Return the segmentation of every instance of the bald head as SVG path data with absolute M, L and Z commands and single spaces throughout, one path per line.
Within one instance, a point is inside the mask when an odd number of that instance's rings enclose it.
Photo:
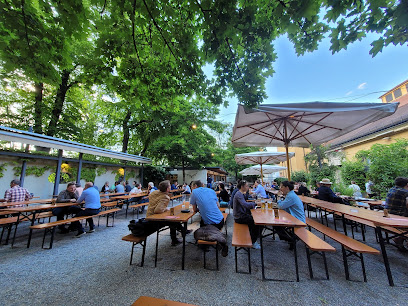
M 84 189 L 89 189 L 87 188 L 93 187 L 93 183 L 91 182 L 86 182 L 85 185 Z

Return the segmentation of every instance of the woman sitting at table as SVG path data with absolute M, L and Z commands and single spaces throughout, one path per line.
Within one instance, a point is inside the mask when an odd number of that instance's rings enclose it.
M 219 200 L 220 204 L 220 207 L 228 207 L 229 203 L 230 197 L 227 190 L 225 189 L 225 185 L 222 183 L 219 184 L 220 192 L 218 195 Z
M 249 189 L 249 187 L 246 181 L 243 180 L 238 183 L 237 187 L 238 189 L 234 196 L 233 201 L 233 206 L 234 208 L 233 213 L 235 222 L 241 224 L 248 224 L 252 242 L 255 249 L 260 249 L 260 245 L 257 241 L 258 237 L 259 237 L 260 227 L 255 224 L 250 210 L 256 207 L 256 203 L 246 202 L 244 195 L 246 194 Z

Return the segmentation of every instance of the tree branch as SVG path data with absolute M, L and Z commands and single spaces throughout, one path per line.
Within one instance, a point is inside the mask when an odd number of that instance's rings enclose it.
M 25 0 L 21 0 L 21 6 L 22 12 L 24 23 L 25 32 L 25 36 L 27 44 L 29 50 L 31 51 L 30 40 L 29 42 L 28 32 L 26 16 L 24 8 L 25 4 Z
M 136 6 L 136 0 L 133 1 L 132 22 L 132 35 L 133 45 L 136 52 L 137 58 L 141 68 L 142 73 L 144 73 L 144 69 L 142 64 L 141 61 L 138 50 L 135 39 L 135 24 Z
M 129 129 L 131 129 L 135 128 L 144 123 L 151 123 L 154 121 L 152 120 L 142 120 L 138 122 L 130 125 L 128 125 Z

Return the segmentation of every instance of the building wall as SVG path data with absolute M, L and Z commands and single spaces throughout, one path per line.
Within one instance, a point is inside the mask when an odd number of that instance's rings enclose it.
M 51 161 L 36 159 L 38 160 L 27 160 L 27 167 L 34 166 L 40 167 L 48 165 L 48 166 L 52 167 L 51 170 L 46 170 L 42 176 L 38 177 L 31 175 L 26 176 L 24 182 L 24 188 L 27 188 L 30 193 L 34 193 L 34 197 L 47 198 L 52 198 L 54 187 L 54 183 L 49 182 L 48 178 L 50 174 L 55 173 L 56 169 L 56 161 Z M 19 159 L 11 157 L 4 157 L 2 156 L 0 160 L 0 165 L 6 163 L 7 164 L 3 172 L 3 177 L 0 178 L 0 198 L 3 198 L 5 192 L 9 187 L 10 181 L 14 179 L 20 179 L 20 174 L 17 176 L 14 175 L 13 167 L 17 166 L 21 167 L 22 163 Z M 95 181 L 95 185 L 99 187 L 99 190 L 107 180 L 111 185 L 114 184 L 116 174 L 111 172 L 116 172 L 119 167 L 103 167 L 107 169 L 106 173 L 100 176 L 96 176 Z M 140 177 L 139 169 L 134 169 L 136 177 L 127 177 L 130 183 L 134 180 L 138 182 L 140 181 Z M 66 189 L 66 183 L 59 185 L 59 191 Z M 78 167 L 77 163 L 68 164 L 72 167 Z M 81 180 L 82 187 L 85 185 L 85 181 Z
M 310 149 L 308 148 L 293 147 L 289 147 L 289 152 L 294 152 L 295 154 L 290 160 L 290 169 L 291 173 L 295 172 L 296 171 L 302 171 L 300 170 L 307 171 L 306 166 L 304 158 L 304 156 L 310 152 Z M 280 172 L 280 176 L 283 177 L 287 177 L 287 170 L 285 170 Z M 278 152 L 284 152 L 287 150 L 283 147 L 278 147 Z M 286 161 L 284 162 L 279 164 L 279 166 L 287 167 L 287 165 Z
M 403 138 L 408 139 L 408 126 L 405 128 L 407 129 L 400 132 L 396 133 L 392 135 L 383 135 L 365 142 L 359 143 L 345 147 L 344 146 L 342 151 L 343 151 L 347 159 L 353 159 L 353 158 L 358 151 L 362 150 L 366 150 L 370 149 L 372 145 L 377 144 L 390 144 L 394 142 L 398 139 L 399 139 Z
M 192 181 L 199 180 L 204 183 L 208 182 L 207 181 L 207 170 L 185 170 L 185 181 L 188 185 Z M 169 173 L 173 175 L 178 175 L 178 182 L 179 184 L 183 184 L 183 171 L 181 170 L 174 170 Z
M 407 95 L 408 91 L 408 80 L 402 83 L 386 93 L 380 97 L 383 103 L 391 103 L 391 102 L 403 100 L 402 102 L 404 105 L 406 101 L 407 100 L 402 97 L 405 95 Z M 401 95 L 397 97 L 397 94 L 395 93 L 399 92 L 400 90 Z M 388 97 L 388 102 L 387 100 Z

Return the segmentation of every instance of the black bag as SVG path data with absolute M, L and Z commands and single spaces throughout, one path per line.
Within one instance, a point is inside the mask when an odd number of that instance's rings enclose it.
M 138 236 L 147 236 L 153 233 L 155 230 L 154 224 L 152 224 L 144 218 L 140 218 L 137 222 L 135 220 L 131 220 L 128 226 L 129 230 L 131 231 L 133 235 Z

